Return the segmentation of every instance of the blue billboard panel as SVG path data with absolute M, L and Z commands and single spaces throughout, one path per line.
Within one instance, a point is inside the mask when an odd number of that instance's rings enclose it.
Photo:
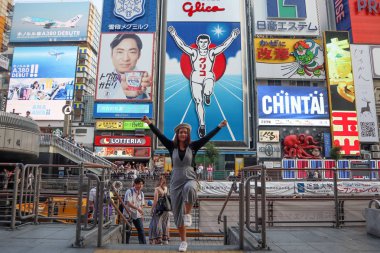
M 103 7 L 102 25 L 101 30 L 103 32 L 132 32 L 143 31 L 156 32 L 156 25 L 157 1 L 148 0 L 134 1 L 127 1 L 130 3 L 125 3 L 125 1 L 108 0 L 104 0 Z
M 153 108 L 151 103 L 95 103 L 94 108 L 94 118 L 141 118 L 146 115 L 147 117 L 152 118 L 153 114 L 151 113 L 153 112 L 152 108 Z
M 352 35 L 351 30 L 352 32 L 351 20 L 351 16 L 349 6 L 349 0 L 339 0 L 341 1 L 336 1 L 335 5 L 334 3 L 335 13 L 336 29 L 342 31 L 349 31 L 351 40 L 352 42 Z
M 318 87 L 304 87 L 270 86 L 258 85 L 258 111 L 259 125 L 287 125 L 310 126 L 330 126 L 327 89 Z
M 56 120 L 62 120 L 64 116 L 61 110 L 61 103 L 53 102 L 59 100 L 64 101 L 63 106 L 67 100 L 73 100 L 76 65 L 78 47 L 71 46 L 69 47 L 23 47 L 15 48 L 10 76 L 11 75 L 8 94 L 7 111 L 15 112 L 23 115 L 26 111 L 30 111 L 33 119 L 38 120 L 45 120 L 49 119 Z M 53 108 L 58 110 L 51 110 Z
M 87 37 L 87 33 L 89 13 L 89 2 L 56 2 L 54 3 L 16 3 L 15 5 L 10 41 L 15 43 L 20 42 L 50 42 L 73 41 L 86 41 Z
M 226 119 L 228 123 L 228 127 L 222 129 L 212 140 L 217 141 L 236 141 L 245 142 L 244 124 L 244 109 L 245 105 L 244 96 L 244 87 L 242 77 L 240 22 L 168 22 L 168 33 L 167 37 L 164 97 L 164 134 L 170 138 L 174 134 L 173 130 L 178 123 L 187 122 L 193 126 L 190 138 L 195 139 L 202 137 L 218 125 L 220 121 Z M 198 49 L 199 41 L 205 42 L 206 55 Z

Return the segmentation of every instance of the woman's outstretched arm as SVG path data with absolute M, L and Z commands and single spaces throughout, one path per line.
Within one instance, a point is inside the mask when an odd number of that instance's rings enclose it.
M 173 149 L 174 147 L 173 141 L 172 141 L 162 134 L 162 132 L 156 127 L 153 124 L 147 116 L 145 116 L 140 120 L 143 122 L 149 125 L 149 126 L 152 131 L 157 137 L 161 142 L 169 151 Z
M 196 141 L 192 142 L 192 148 L 194 151 L 198 151 L 201 148 L 213 137 L 219 132 L 219 130 L 227 125 L 227 121 L 225 120 L 224 120 L 220 122 L 219 125 L 205 136 L 202 138 Z

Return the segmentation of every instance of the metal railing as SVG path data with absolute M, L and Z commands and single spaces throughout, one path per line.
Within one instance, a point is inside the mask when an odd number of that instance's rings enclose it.
M 115 166 L 114 164 L 106 159 L 99 157 L 95 155 L 91 152 L 72 143 L 66 140 L 55 135 L 49 134 L 41 134 L 40 137 L 40 145 L 43 146 L 52 146 L 57 147 L 69 153 L 81 161 L 84 162 L 92 163 L 101 164 L 108 166 Z

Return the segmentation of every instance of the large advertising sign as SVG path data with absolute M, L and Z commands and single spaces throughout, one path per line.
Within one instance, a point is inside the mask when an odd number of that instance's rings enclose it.
M 94 118 L 120 118 L 124 119 L 129 118 L 141 118 L 145 115 L 152 119 L 152 112 L 153 112 L 151 103 L 96 103 L 94 105 Z
M 355 103 L 355 92 L 354 81 L 352 71 L 351 57 L 349 40 L 349 36 L 348 32 L 339 32 L 327 31 L 324 36 L 326 53 L 326 61 L 329 91 L 330 98 L 331 122 L 332 137 L 334 146 L 342 146 L 342 155 L 358 155 L 360 150 L 357 113 Z
M 157 1 L 148 0 L 134 1 L 130 1 L 126 4 L 124 1 L 104 0 L 103 7 L 102 23 L 101 32 L 126 32 L 147 31 L 154 32 L 156 31 L 157 5 Z
M 143 137 L 125 136 L 95 136 L 95 145 L 98 146 L 122 146 L 122 147 L 126 146 L 139 147 L 150 147 L 151 143 L 151 138 L 148 136 Z
M 258 109 L 259 125 L 287 125 L 310 126 L 329 126 L 329 115 L 327 90 L 325 88 L 313 87 L 291 87 L 281 86 L 279 90 L 279 86 L 270 86 L 258 85 Z
M 335 0 L 335 12 L 337 27 L 338 30 L 350 31 L 351 38 L 353 43 L 358 44 L 380 44 L 380 26 L 376 24 L 380 23 L 380 0 Z
M 371 64 L 369 52 L 369 46 L 365 45 L 351 45 L 352 62 L 355 86 L 355 99 L 357 111 L 358 118 L 359 138 L 360 142 L 366 142 L 373 143 L 378 142 L 379 138 L 378 133 L 376 109 L 375 101 L 373 80 L 372 78 Z
M 380 46 L 374 46 L 370 48 L 371 52 L 372 65 L 373 71 L 373 77 L 376 78 L 380 78 Z
M 95 147 L 95 154 L 101 157 L 106 157 L 104 158 L 110 159 L 115 158 L 113 159 L 126 158 L 144 158 L 149 159 L 151 154 L 151 148 L 149 147 L 97 147 L 99 146 Z
M 10 76 L 11 74 L 8 96 L 7 111 L 20 113 L 24 115 L 26 111 L 30 111 L 32 119 L 39 120 L 62 120 L 64 116 L 62 112 L 62 107 L 67 100 L 73 100 L 76 65 L 78 47 L 21 47 L 15 48 Z
M 16 3 L 12 23 L 12 28 L 10 38 L 10 42 L 28 42 L 50 42 L 73 41 L 86 41 L 87 37 L 87 33 L 89 13 L 89 2 L 57 2 L 53 3 Z
M 254 2 L 255 34 L 259 35 L 281 35 L 316 36 L 320 35 L 320 32 L 316 0 L 256 0 Z
M 95 125 L 96 130 L 131 130 L 129 131 L 140 129 L 149 129 L 149 125 L 139 120 L 97 120 L 96 123 L 96 127 Z
M 325 78 L 324 61 L 324 55 L 322 49 L 321 42 L 318 40 L 306 39 L 266 39 L 256 38 L 255 40 L 256 67 L 256 78 L 269 79 L 307 79 L 324 80 Z
M 128 102 L 139 101 L 152 101 L 152 86 L 154 35 L 153 33 L 103 33 L 101 36 L 101 44 L 99 57 L 97 81 L 96 92 L 96 100 L 101 101 L 109 101 L 116 100 Z
M 244 124 L 245 100 L 244 91 L 246 87 L 242 77 L 241 7 L 244 2 L 223 0 L 217 1 L 202 1 L 168 0 L 167 5 L 167 37 L 165 71 L 163 107 L 165 112 L 162 118 L 164 132 L 166 136 L 173 136 L 173 130 L 178 123 L 187 122 L 193 126 L 191 136 L 194 140 L 202 137 L 216 127 L 221 120 L 228 120 L 228 127 L 222 129 L 212 140 L 219 141 L 241 141 L 243 146 L 245 141 Z

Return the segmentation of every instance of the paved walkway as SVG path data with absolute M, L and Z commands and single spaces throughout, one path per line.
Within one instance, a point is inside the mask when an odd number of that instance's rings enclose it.
M 39 225 L 26 225 L 13 231 L 4 228 L 0 228 L 0 253 L 39 253 L 43 252 L 54 253 L 119 253 L 135 252 L 137 253 L 144 252 L 159 251 L 163 252 L 176 251 L 179 244 L 179 238 L 172 238 L 169 246 L 153 246 L 149 245 L 143 246 L 137 244 L 123 245 L 109 245 L 100 249 L 94 247 L 80 248 L 72 248 L 71 245 L 74 241 L 75 235 L 75 225 L 53 224 L 41 224 Z M 349 227 L 340 229 L 307 227 L 305 228 L 270 228 L 268 231 L 268 244 L 272 251 L 270 252 L 320 252 L 333 253 L 380 252 L 380 239 L 367 234 L 364 227 Z M 238 252 L 236 246 L 224 246 L 222 238 L 201 239 L 190 238 L 188 252 Z M 136 242 L 135 239 L 131 242 Z

